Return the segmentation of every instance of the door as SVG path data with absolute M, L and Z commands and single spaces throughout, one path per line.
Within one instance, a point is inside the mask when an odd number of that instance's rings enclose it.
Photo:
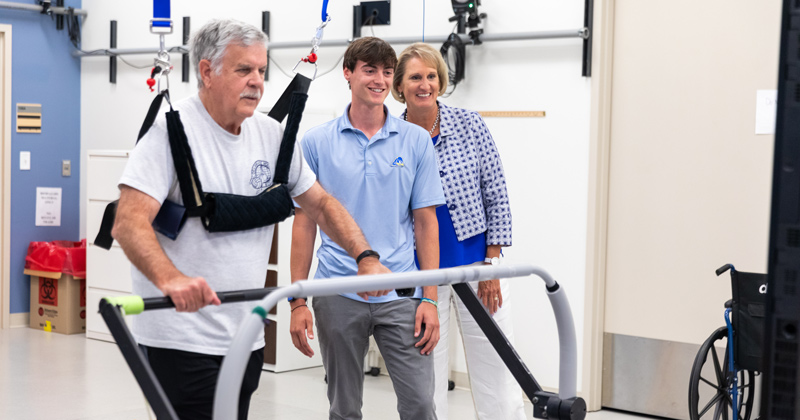
M 610 144 L 604 328 L 603 406 L 671 418 L 688 418 L 687 397 L 691 364 L 701 342 L 723 323 L 723 304 L 731 295 L 729 277 L 716 277 L 713 270 L 729 262 L 742 271 L 766 272 L 773 139 L 771 135 L 755 135 L 756 90 L 776 89 L 781 5 L 779 0 L 760 2 L 691 1 L 653 2 L 617 0 L 615 9 Z

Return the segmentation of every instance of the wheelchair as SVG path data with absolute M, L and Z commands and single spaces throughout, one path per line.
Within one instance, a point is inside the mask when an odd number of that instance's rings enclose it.
M 767 286 L 767 276 L 763 274 L 736 271 L 733 265 L 727 264 L 715 271 L 718 276 L 730 270 L 733 299 L 726 301 L 724 314 L 726 325 L 713 332 L 701 346 L 692 366 L 689 387 L 689 412 L 691 420 L 709 419 L 738 420 L 749 420 L 753 414 L 753 408 L 755 401 L 755 379 L 763 369 L 762 362 L 765 306 Z M 725 350 L 720 356 L 720 349 L 724 346 Z

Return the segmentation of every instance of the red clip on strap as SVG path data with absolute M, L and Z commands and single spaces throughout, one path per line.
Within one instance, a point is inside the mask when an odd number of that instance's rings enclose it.
M 311 63 L 313 64 L 314 63 L 317 61 L 318 57 L 315 53 L 312 53 L 307 56 L 302 58 L 301 59 L 302 62 Z

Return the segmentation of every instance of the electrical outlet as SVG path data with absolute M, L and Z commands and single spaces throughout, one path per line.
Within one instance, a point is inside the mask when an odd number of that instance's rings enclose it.
M 62 176 L 65 177 L 70 177 L 71 175 L 71 161 L 69 160 L 62 160 Z

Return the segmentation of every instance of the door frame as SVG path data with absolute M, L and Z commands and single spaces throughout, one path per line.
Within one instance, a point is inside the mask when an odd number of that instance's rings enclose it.
M 594 0 L 592 63 L 589 166 L 586 257 L 583 346 L 582 395 L 586 402 L 588 411 L 601 410 L 602 396 L 603 349 L 608 225 L 608 204 L 611 132 L 611 94 L 613 66 L 615 0 Z
M 0 53 L 3 59 L 0 69 L 0 117 L 3 121 L 0 125 L 0 142 L 2 146 L 2 164 L 0 168 L 0 182 L 2 194 L 2 203 L 0 207 L 0 254 L 0 328 L 5 329 L 10 328 L 10 217 L 11 139 L 12 114 L 11 109 L 11 69 L 12 47 L 12 26 L 7 24 L 0 24 Z

